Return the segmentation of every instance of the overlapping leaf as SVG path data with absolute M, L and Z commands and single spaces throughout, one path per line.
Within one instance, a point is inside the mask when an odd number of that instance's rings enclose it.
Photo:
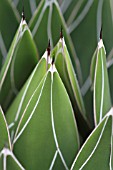
M 109 110 L 111 106 L 111 102 L 109 86 L 108 75 L 106 63 L 106 58 L 105 51 L 102 39 L 101 39 L 98 44 L 98 48 L 96 60 L 95 72 L 94 83 L 94 112 L 95 124 L 98 124 L 102 119 L 108 111 Z
M 69 52 L 74 65 L 77 72 L 77 75 L 80 81 L 82 79 L 81 72 L 81 70 L 78 58 L 77 57 L 75 51 L 73 47 L 74 47 L 71 40 L 69 35 L 67 33 L 66 26 L 61 12 L 58 4 L 56 0 L 52 1 L 48 1 L 42 0 L 41 4 L 40 5 L 30 23 L 30 28 L 35 41 L 40 55 L 41 57 L 47 46 L 49 38 L 50 40 L 52 49 L 54 47 L 59 39 L 59 34 L 62 26 L 66 43 L 68 47 Z M 42 35 L 43 32 L 43 37 Z
M 105 118 L 104 118 L 94 130 L 88 138 L 80 150 L 71 168 L 71 170 L 93 170 L 97 169 L 102 170 L 108 170 L 113 168 L 112 161 L 112 136 L 113 116 L 113 108 L 112 108 Z
M 33 95 L 25 96 L 25 100 L 28 101 L 22 104 L 27 106 L 23 115 L 16 130 L 16 134 L 13 141 L 14 152 L 17 157 L 22 164 L 27 169 L 48 169 L 54 166 L 56 169 L 64 167 L 67 169 L 72 165 L 73 159 L 76 154 L 78 150 L 79 144 L 78 134 L 76 124 L 74 118 L 72 107 L 68 96 L 63 84 L 56 70 L 54 64 L 45 75 L 43 79 L 40 84 L 36 83 L 37 78 L 39 73 L 37 72 L 34 80 L 37 85 L 34 86 L 34 88 L 30 85 L 29 87 L 29 91 L 34 89 L 34 90 Z M 12 105 L 13 109 L 15 105 Z M 31 102 L 30 100 L 31 97 Z
M 14 97 L 15 97 L 22 86 L 35 66 L 38 60 L 37 52 L 36 47 L 32 38 L 32 36 L 25 21 L 25 20 L 22 19 L 18 30 L 15 36 L 11 46 L 6 60 L 4 66 L 1 71 L 0 78 L 0 102 L 3 108 L 3 110 L 7 110 L 8 107 Z
M 82 121 L 82 125 L 85 126 L 85 130 L 84 132 L 84 127 L 80 129 L 80 133 L 81 131 L 82 135 L 87 136 L 88 132 L 89 134 L 90 129 L 86 115 L 85 107 L 84 104 L 82 96 L 80 90 L 76 75 L 74 71 L 74 69 L 72 65 L 70 57 L 65 43 L 64 38 L 62 40 L 61 38 L 57 45 L 54 49 L 51 55 L 55 60 L 55 64 L 57 69 L 64 84 L 70 97 L 73 107 L 75 111 L 75 114 L 78 122 L 78 126 L 79 128 Z M 78 109 L 80 113 L 78 114 L 77 115 Z
M 12 134 L 12 131 L 14 136 L 14 132 L 17 127 L 17 126 L 22 115 L 25 113 L 26 109 L 28 109 L 28 104 L 33 101 L 32 100 L 33 96 L 35 95 L 39 96 L 43 81 L 44 81 L 44 77 L 46 73 L 47 65 L 47 61 L 46 63 L 47 58 L 47 54 L 46 51 L 44 55 L 37 65 L 33 71 L 31 75 L 23 87 L 20 92 L 17 96 L 10 108 L 8 110 L 6 114 L 6 118 L 9 125 L 10 131 Z M 33 110 L 34 104 L 31 105 L 33 105 L 32 108 Z M 30 107 L 29 109 L 31 110 Z
M 71 14 L 72 12 L 75 16 L 75 17 L 72 21 L 68 27 L 69 32 L 71 36 L 73 42 L 78 58 L 79 58 L 83 76 L 83 81 L 85 81 L 82 88 L 82 92 L 84 96 L 84 99 L 88 116 L 92 119 L 93 119 L 91 113 L 93 112 L 92 107 L 93 109 L 92 93 L 90 87 L 91 84 L 89 76 L 89 66 L 91 62 L 91 58 L 93 54 L 96 47 L 97 42 L 99 39 L 99 33 L 102 25 L 103 29 L 103 38 L 105 43 L 107 55 L 112 49 L 113 45 L 113 41 L 111 37 L 113 36 L 113 25 L 112 2 L 111 0 L 107 1 L 101 0 L 102 1 L 94 0 L 87 0 L 83 1 L 81 0 L 77 2 L 73 1 L 70 1 L 70 5 L 67 9 L 66 14 L 68 16 L 72 19 Z M 63 3 L 66 4 L 66 1 Z M 75 4 L 75 5 L 72 4 L 76 3 Z
M 112 30 L 113 26 L 112 13 L 112 3 L 111 1 L 107 1 L 101 0 L 102 1 L 94 0 L 84 0 L 86 1 L 81 0 L 77 2 L 75 1 L 71 1 L 68 9 L 66 15 L 70 14 L 69 17 L 73 11 L 76 15 L 70 24 L 69 28 L 68 28 L 72 38 L 73 42 L 74 45 L 82 67 L 83 75 L 84 80 L 86 80 L 88 76 L 89 72 L 89 68 L 88 65 L 90 65 L 91 59 L 91 57 L 96 47 L 96 44 L 99 39 L 99 33 L 102 25 L 103 29 L 103 36 L 106 47 L 107 53 L 108 54 L 112 48 L 113 46 L 113 41 L 111 38 L 113 35 Z M 109 30 L 108 32 L 108 28 L 109 26 Z M 72 18 L 74 16 L 73 14 Z M 66 3 L 65 1 L 64 4 Z M 86 60 L 83 59 L 85 58 Z M 74 7 L 75 5 L 75 9 Z M 87 38 L 87 42 L 86 40 Z

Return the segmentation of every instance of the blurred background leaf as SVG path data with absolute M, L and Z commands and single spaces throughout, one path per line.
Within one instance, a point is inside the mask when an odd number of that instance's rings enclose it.
M 19 23 L 20 17 L 16 8 L 11 4 L 9 0 L 0 0 L 0 70 L 2 65 L 3 64 L 7 54 L 7 52 L 9 49 L 10 45 L 12 41 L 17 28 Z

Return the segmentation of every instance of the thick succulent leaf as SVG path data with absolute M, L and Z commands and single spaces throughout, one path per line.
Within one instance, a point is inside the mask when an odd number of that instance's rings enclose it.
M 62 57 L 66 66 L 65 67 L 67 68 L 64 68 L 68 70 L 67 71 L 69 77 L 67 78 L 70 83 L 70 85 L 72 88 L 73 93 L 80 111 L 83 115 L 84 117 L 85 115 L 85 111 L 86 113 L 84 103 L 82 97 L 79 86 L 76 75 L 74 71 L 74 70 L 70 57 L 69 53 L 67 49 L 67 47 L 65 43 L 64 38 L 61 43 L 61 40 L 58 44 L 59 48 L 58 47 L 57 57 L 57 61 L 59 57 L 58 56 L 59 53 L 63 54 L 62 55 Z M 65 70 L 60 74 L 64 74 L 65 77 Z M 62 67 L 60 66 L 58 65 L 58 67 Z M 62 65 L 63 67 L 63 62 Z
M 94 169 L 105 170 L 103 169 L 107 170 L 111 169 L 111 157 L 112 147 L 111 149 L 112 143 L 112 131 L 113 113 L 113 109 L 111 109 L 109 113 L 107 115 L 98 125 L 90 135 L 86 141 L 83 145 L 78 154 L 71 168 L 71 170 L 96 170 Z
M 10 139 L 8 127 L 4 114 L 1 107 L 0 108 L 0 153 L 2 149 L 6 146 L 9 148 L 11 148 L 11 144 Z
M 61 78 L 66 88 L 72 103 L 75 113 L 78 123 L 78 127 L 81 127 L 81 118 L 84 125 L 85 123 L 85 130 L 84 132 L 84 128 L 80 130 L 82 132 L 79 132 L 84 134 L 81 134 L 87 136 L 90 130 L 86 115 L 85 107 L 84 104 L 80 90 L 76 75 L 74 71 L 68 51 L 65 43 L 64 38 L 63 39 L 59 41 L 57 45 L 54 49 L 51 55 L 54 59 L 55 57 L 55 64 Z M 78 114 L 77 115 L 78 109 L 80 113 Z
M 48 41 L 50 39 L 52 49 L 55 46 L 58 41 L 60 36 L 59 36 L 61 28 L 62 25 L 64 35 L 69 51 L 73 64 L 74 65 L 77 72 L 77 75 L 79 78 L 80 81 L 82 79 L 80 65 L 79 66 L 79 61 L 77 57 L 70 37 L 69 34 L 67 34 L 66 26 L 59 6 L 56 0 L 54 1 L 47 1 L 43 0 L 40 5 L 30 23 L 30 28 L 32 32 L 34 39 L 37 45 L 37 46 L 40 56 L 42 55 L 46 47 L 47 47 Z M 44 38 L 44 39 L 41 37 L 42 33 Z
M 7 58 L 1 71 L 0 78 L 0 102 L 2 106 L 4 111 L 6 111 L 9 105 L 17 94 L 20 89 L 24 83 L 35 66 L 38 60 L 37 52 L 36 47 L 32 38 L 32 36 L 25 21 L 22 20 L 20 24 L 19 28 L 15 36 L 9 51 Z
M 111 102 L 109 86 L 108 75 L 106 63 L 106 56 L 104 47 L 102 39 L 101 39 L 98 44 L 98 49 L 96 63 L 95 70 L 94 87 L 94 112 L 95 124 L 98 124 L 102 119 L 108 111 L 109 110 L 111 106 Z
M 113 29 L 112 7 L 112 3 L 111 0 L 106 1 L 102 0 L 101 1 L 95 0 L 85 0 L 83 1 L 81 0 L 76 3 L 77 2 L 73 2 L 74 0 L 70 2 L 70 8 L 69 6 L 68 10 L 73 8 L 75 13 L 76 13 L 76 6 L 77 8 L 78 12 L 77 13 L 73 21 L 68 28 L 69 32 L 70 33 L 78 56 L 80 60 L 81 68 L 82 66 L 83 79 L 86 80 L 89 74 L 89 66 L 91 61 L 91 57 L 93 54 L 96 47 L 96 44 L 99 39 L 99 35 L 101 27 L 102 25 L 103 29 L 103 36 L 106 47 L 107 54 L 109 53 L 113 46 L 113 41 L 111 38 L 113 35 L 112 29 Z M 74 3 L 75 3 L 75 10 L 74 7 Z M 72 10 L 70 10 L 71 14 L 72 12 Z M 79 4 L 78 7 L 77 6 L 77 4 Z M 80 10 L 78 10 L 79 9 L 80 7 Z M 68 12 L 67 13 L 68 16 Z M 87 42 L 86 40 L 87 38 Z M 85 57 L 85 61 L 84 59 Z
M 78 150 L 79 144 L 78 134 L 76 124 L 74 118 L 72 107 L 68 96 L 63 84 L 58 74 L 55 70 L 54 64 L 48 72 L 47 72 L 41 87 L 40 93 L 39 95 L 35 94 L 32 99 L 32 103 L 29 104 L 29 109 L 27 109 L 19 124 L 16 135 L 13 142 L 14 152 L 17 157 L 22 164 L 28 169 L 47 169 L 54 166 L 58 169 L 57 167 L 61 168 L 64 166 L 66 170 L 72 165 L 73 159 L 76 154 Z M 57 159 L 58 156 L 61 159 Z M 32 158 L 32 162 L 30 161 Z
M 40 93 L 40 90 L 42 86 L 43 80 L 44 82 L 44 77 L 46 73 L 46 68 L 47 64 L 46 59 L 47 53 L 45 52 L 44 56 L 42 58 L 36 66 L 33 71 L 31 75 L 21 90 L 12 104 L 6 113 L 6 118 L 9 125 L 10 131 L 12 135 L 13 132 L 13 136 L 16 129 L 20 119 L 25 112 L 27 108 L 31 110 L 31 108 L 29 108 L 29 104 L 31 103 L 33 104 L 32 108 L 33 110 L 34 104 L 32 103 L 32 99 L 33 95 L 36 95 L 38 97 Z
M 89 90 L 90 85 L 89 76 L 90 68 L 89 66 L 91 62 L 91 58 L 96 48 L 96 45 L 99 39 L 100 30 L 102 25 L 103 31 L 103 35 L 104 41 L 106 48 L 107 56 L 113 46 L 113 39 L 111 38 L 113 35 L 113 14 L 111 17 L 112 7 L 112 0 L 105 1 L 103 0 L 100 1 L 96 0 L 85 0 L 83 1 L 81 0 L 77 2 L 79 5 L 82 1 L 83 2 L 83 6 L 85 7 L 80 9 L 77 14 L 74 20 L 70 26 L 68 26 L 68 29 L 72 39 L 77 55 L 79 58 L 82 71 L 83 79 L 84 83 L 82 88 L 85 92 L 84 99 L 87 113 L 92 120 L 94 118 L 91 116 L 93 104 L 92 99 L 92 93 L 90 89 Z M 76 10 L 73 11 L 76 13 Z M 75 9 L 77 5 L 75 1 L 76 4 Z M 74 3 L 73 0 L 72 3 Z M 79 12 L 81 10 L 80 14 Z M 69 7 L 67 10 L 68 11 Z M 73 31 L 72 29 L 73 26 Z
M 90 72 L 91 83 L 93 84 L 94 83 L 95 69 L 97 56 L 98 50 L 98 49 L 97 47 L 93 55 L 91 63 Z
M 23 167 L 16 158 L 12 152 L 13 151 L 8 150 L 10 149 L 4 148 L 1 153 L 0 158 L 0 169 L 3 170 L 7 170 L 5 169 L 9 170 L 13 170 L 11 169 L 18 170 L 25 170 Z

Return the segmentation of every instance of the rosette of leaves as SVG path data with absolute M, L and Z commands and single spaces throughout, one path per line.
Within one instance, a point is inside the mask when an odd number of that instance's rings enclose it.
M 31 75 L 16 98 L 6 114 L 6 118 L 9 125 L 10 135 L 11 135 L 12 147 L 14 153 L 25 169 L 37 169 L 37 167 L 40 169 L 69 169 L 79 148 L 79 141 L 78 132 L 71 103 L 65 88 L 59 75 L 56 69 L 54 64 L 48 64 L 51 62 L 47 58 L 47 51 L 44 55 L 38 64 L 33 71 Z M 43 162 L 44 158 L 46 160 L 44 164 Z M 47 63 L 49 66 L 47 71 Z
M 26 18 L 23 12 L 21 22 L 19 28 L 17 29 L 19 23 L 22 6 L 22 1 L 16 0 L 0 0 L 0 69 L 0 124 L 0 170 L 15 169 L 25 170 L 40 169 L 78 170 L 87 169 L 87 170 L 96 169 L 102 170 L 113 169 L 112 150 L 112 140 L 113 136 L 112 129 L 112 123 L 113 113 L 111 96 L 112 98 L 112 86 L 113 82 L 112 77 L 112 67 L 113 63 L 112 58 L 113 54 L 112 45 L 113 47 L 112 33 L 112 20 L 113 16 L 112 11 L 112 1 L 76 0 L 69 1 L 43 0 L 39 2 L 38 0 L 24 0 Z M 59 33 L 62 25 L 64 37 L 59 38 Z M 99 38 L 99 34 L 101 25 L 103 28 L 103 41 L 102 38 L 102 31 Z M 51 50 L 49 45 L 47 49 L 49 38 L 51 43 Z M 91 58 L 94 51 L 94 53 L 90 69 Z M 89 70 L 91 70 L 91 77 L 89 77 Z M 97 49 L 96 46 L 98 39 L 99 41 Z M 94 130 L 91 132 L 91 127 Z M 27 19 L 28 25 L 26 24 Z M 16 28 L 17 31 L 15 35 Z M 47 51 L 45 52 L 46 47 Z

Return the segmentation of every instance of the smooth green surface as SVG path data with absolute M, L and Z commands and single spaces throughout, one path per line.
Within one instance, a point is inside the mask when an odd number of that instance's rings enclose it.
M 95 70 L 96 62 L 98 49 L 96 49 L 93 55 L 91 63 L 90 71 L 90 75 L 92 86 L 94 82 Z
M 19 19 L 20 19 L 17 13 L 16 7 L 15 9 L 11 4 L 9 0 L 0 0 L 0 31 L 2 35 L 7 51 L 8 50 L 10 46 L 11 42 L 13 39 L 13 37 L 15 33 L 19 23 Z M 10 19 L 9 17 L 10 15 Z
M 18 163 L 16 162 L 17 160 L 16 158 L 14 159 L 10 156 L 8 156 L 7 159 L 7 170 L 14 170 L 12 169 L 17 170 L 24 170 L 24 169 L 20 163 L 19 164 L 19 160 Z M 15 159 L 16 159 L 16 160 L 15 160 Z
M 106 58 L 105 51 L 104 47 L 99 48 L 98 46 L 98 49 L 96 63 L 95 70 L 94 87 L 94 114 L 95 124 L 98 124 L 109 110 L 111 107 L 111 100 L 109 87 L 108 72 L 107 73 Z M 101 39 L 99 43 L 101 43 L 102 40 Z
M 1 151 L 5 146 L 9 148 L 11 147 L 10 140 L 9 131 L 8 130 L 8 126 L 3 112 L 1 106 L 0 109 L 0 153 Z
M 21 90 L 12 104 L 6 113 L 6 118 L 9 125 L 11 125 L 11 123 L 14 123 L 13 127 L 10 129 L 10 133 L 12 130 L 16 130 L 16 129 L 21 117 L 25 112 L 25 109 L 29 106 L 27 106 L 30 101 L 32 102 L 32 94 L 33 96 L 36 92 L 37 97 L 40 93 L 40 88 L 42 87 L 42 83 L 40 82 L 43 82 L 44 77 L 46 73 L 46 59 L 44 58 L 42 58 L 36 66 L 29 78 Z M 38 94 L 37 92 L 38 90 Z M 34 108 L 34 105 L 33 106 Z
M 22 21 L 21 22 L 19 28 L 15 36 L 8 54 L 7 58 L 1 71 L 0 78 L 0 102 L 5 112 L 9 106 L 14 98 L 17 94 L 20 89 L 23 85 L 30 74 L 37 63 L 38 61 L 37 50 L 28 27 L 27 28 L 26 22 Z
M 29 109 L 27 109 L 25 114 L 22 119 L 18 128 L 18 132 L 14 140 L 14 152 L 15 154 L 22 164 L 27 169 L 49 169 L 53 159 L 55 151 L 58 149 L 57 146 L 58 145 L 61 152 L 63 158 L 68 166 L 70 167 L 78 150 L 79 144 L 78 134 L 76 124 L 74 118 L 72 107 L 68 96 L 63 84 L 60 79 L 58 73 L 54 73 L 52 79 L 52 73 L 48 72 L 46 77 L 42 84 L 41 90 L 39 95 L 35 94 L 32 99 L 32 101 L 29 105 Z M 61 160 L 59 160 L 58 166 L 62 167 Z M 43 163 L 44 159 L 46 161 Z
M 84 103 L 81 93 L 77 78 L 71 61 L 70 56 L 65 43 L 64 38 L 61 41 L 61 38 L 52 52 L 51 56 L 55 59 L 55 64 L 61 78 L 64 84 L 69 95 L 70 99 L 71 100 L 74 111 L 76 117 L 79 130 L 81 134 L 85 137 L 87 136 L 90 130 L 90 127 L 87 118 Z M 83 128 L 80 128 L 81 124 L 82 121 Z M 86 131 L 84 133 L 84 129 L 85 127 Z M 79 115 L 78 113 L 79 111 Z
M 110 168 L 110 156 L 111 152 L 110 148 L 111 144 L 112 126 L 112 116 L 108 116 L 98 125 L 90 135 L 79 152 L 77 156 L 71 169 L 76 170 L 93 170 L 97 169 L 102 170 L 109 170 Z

